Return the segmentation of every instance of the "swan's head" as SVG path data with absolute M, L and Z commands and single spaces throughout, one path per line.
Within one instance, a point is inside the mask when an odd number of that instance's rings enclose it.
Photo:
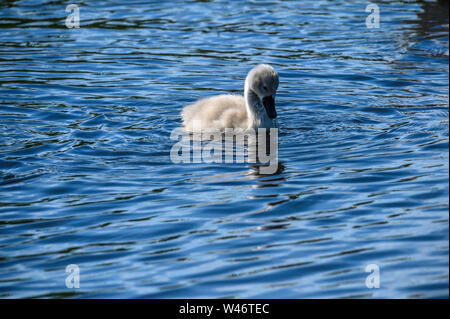
M 277 71 L 271 66 L 267 64 L 259 64 L 252 69 L 248 74 L 246 80 L 246 84 L 247 88 L 254 92 L 258 96 L 264 107 L 267 115 L 270 119 L 274 119 L 278 116 L 275 107 L 275 98 L 276 92 L 278 88 L 279 83 L 279 79 Z

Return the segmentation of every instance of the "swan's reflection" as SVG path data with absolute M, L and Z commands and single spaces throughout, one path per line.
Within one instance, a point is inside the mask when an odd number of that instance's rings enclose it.
M 249 129 L 244 131 L 231 129 L 219 130 L 207 130 L 191 133 L 186 132 L 181 129 L 174 130 L 171 134 L 170 140 L 180 140 L 172 146 L 170 153 L 170 158 L 173 163 L 243 163 L 256 164 L 252 166 L 257 173 L 261 175 L 269 175 L 279 172 L 281 167 L 278 162 L 278 128 L 272 128 L 268 130 L 261 128 L 257 130 Z
M 276 165 L 277 165 L 275 172 L 271 174 L 267 174 L 263 172 L 261 172 L 261 166 L 263 166 L 263 164 L 249 164 L 250 169 L 249 170 L 247 174 L 252 176 L 259 177 L 275 176 L 279 175 L 283 173 L 285 169 L 285 165 L 282 162 L 278 161 Z M 286 179 L 282 178 L 281 178 L 277 180 L 283 181 Z M 268 180 L 266 178 L 265 182 L 274 180 Z
M 225 200 L 222 204 L 239 200 L 255 200 L 255 213 L 264 212 L 285 201 L 285 199 L 280 199 L 279 188 L 285 180 L 283 173 L 286 165 L 278 160 L 278 129 L 272 129 L 268 132 L 264 130 L 256 132 L 250 130 L 237 132 L 227 130 L 220 132 L 208 130 L 183 136 L 182 143 L 190 155 L 183 158 L 191 160 L 190 152 L 192 151 L 192 163 L 204 163 L 206 168 L 211 164 L 216 163 L 223 167 L 231 167 L 227 171 L 216 174 L 204 174 L 205 171 L 197 171 L 194 177 L 188 178 L 191 182 L 211 185 L 212 188 L 219 185 L 224 189 L 220 197 Z M 217 204 L 217 197 L 212 202 L 209 198 L 201 205 Z M 228 164 L 235 164 L 241 169 L 235 170 Z M 237 164 L 244 164 L 246 171 L 242 172 L 242 165 Z

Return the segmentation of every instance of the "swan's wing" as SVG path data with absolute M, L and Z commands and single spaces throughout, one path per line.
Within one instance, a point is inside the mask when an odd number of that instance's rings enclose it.
M 184 126 L 187 131 L 193 131 L 194 122 L 198 120 L 202 128 L 214 129 L 233 128 L 242 127 L 246 128 L 247 124 L 247 112 L 245 106 L 245 101 L 242 96 L 234 95 L 221 95 L 203 99 L 185 107 L 182 111 L 182 117 Z

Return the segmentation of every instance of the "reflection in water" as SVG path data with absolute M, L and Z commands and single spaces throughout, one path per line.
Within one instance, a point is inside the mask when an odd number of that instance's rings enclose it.
M 420 35 L 425 35 L 435 37 L 439 36 L 435 35 L 436 31 L 445 31 L 445 28 L 448 32 L 449 24 L 449 0 L 439 0 L 430 2 L 428 1 L 420 1 L 421 8 L 422 10 L 418 12 L 417 16 L 418 18 L 415 22 L 419 27 Z
M 278 161 L 276 163 L 276 169 L 274 173 L 268 174 L 267 173 L 264 169 L 261 172 L 261 166 L 267 166 L 263 164 L 260 164 L 248 165 L 252 168 L 248 171 L 247 175 L 252 175 L 258 177 L 267 177 L 267 175 L 274 176 L 282 174 L 285 167 L 282 162 Z

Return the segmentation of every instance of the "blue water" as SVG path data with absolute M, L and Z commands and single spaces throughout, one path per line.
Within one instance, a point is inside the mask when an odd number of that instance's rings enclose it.
M 449 291 L 449 143 L 449 34 L 448 1 L 379 1 L 380 28 L 366 28 L 366 1 L 154 1 L 80 1 L 80 29 L 65 27 L 67 1 L 27 1 L 2 1 L 0 13 L 0 297 L 151 298 L 415 298 L 448 297 Z M 248 164 L 175 164 L 170 161 L 171 131 L 181 125 L 180 110 L 191 101 L 221 93 L 242 93 L 245 75 L 256 63 L 269 63 L 279 71 L 280 85 L 277 95 L 280 170 L 271 176 L 258 175 Z M 66 268 L 70 263 L 80 266 L 80 288 L 66 288 Z M 366 287 L 366 265 L 379 266 L 380 288 Z

